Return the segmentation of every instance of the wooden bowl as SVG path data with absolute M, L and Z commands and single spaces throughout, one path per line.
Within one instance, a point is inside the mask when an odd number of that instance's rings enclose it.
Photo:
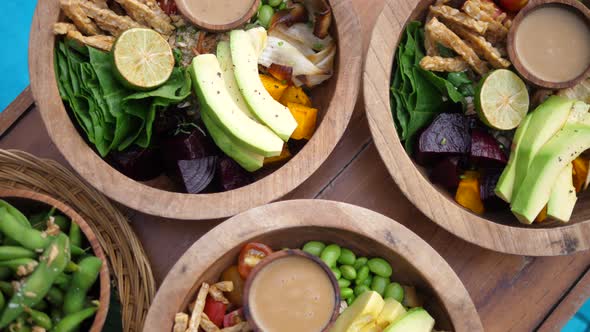
M 590 63 L 586 70 L 577 77 L 571 80 L 563 82 L 550 82 L 542 79 L 530 72 L 522 63 L 516 51 L 515 42 L 515 35 L 524 17 L 540 7 L 548 5 L 562 5 L 580 13 L 586 20 L 590 27 L 590 10 L 581 2 L 577 0 L 531 0 L 526 7 L 522 9 L 514 19 L 510 31 L 508 35 L 507 46 L 508 53 L 511 61 L 514 66 L 521 75 L 521 76 L 534 85 L 550 89 L 562 89 L 571 87 L 579 83 L 590 75 Z
M 334 16 L 333 31 L 340 50 L 337 55 L 334 77 L 325 84 L 313 90 L 311 97 L 320 111 L 317 130 L 312 138 L 298 154 L 286 164 L 269 175 L 245 187 L 228 192 L 194 195 L 167 191 L 130 179 L 113 168 L 96 153 L 78 132 L 69 116 L 59 95 L 53 64 L 55 37 L 52 33 L 52 26 L 60 17 L 59 1 L 39 1 L 34 16 L 30 41 L 29 63 L 32 92 L 44 123 L 54 143 L 73 168 L 93 186 L 109 197 L 131 208 L 147 214 L 176 219 L 214 219 L 227 217 L 280 198 L 305 181 L 326 159 L 342 136 L 351 116 L 357 98 L 362 59 L 360 25 L 350 0 L 330 0 Z
M 72 209 L 60 201 L 49 196 L 32 191 L 17 189 L 8 189 L 0 188 L 0 198 L 10 203 L 20 210 L 33 212 L 50 207 L 54 207 L 74 222 L 79 225 L 81 230 L 91 245 L 94 255 L 102 260 L 103 263 L 101 268 L 99 277 L 100 291 L 99 300 L 100 304 L 92 324 L 88 331 L 93 332 L 98 332 L 102 331 L 109 308 L 111 291 L 110 288 L 110 278 L 108 262 L 94 232 L 82 217 Z
M 438 253 L 424 241 L 402 225 L 384 216 L 366 209 L 342 203 L 318 200 L 297 200 L 276 203 L 256 208 L 232 218 L 216 227 L 193 244 L 174 266 L 162 284 L 149 311 L 146 320 L 144 332 L 155 332 L 172 331 L 174 314 L 187 308 L 189 302 L 193 301 L 202 282 L 216 282 L 222 271 L 237 261 L 237 257 L 243 245 L 252 241 L 264 243 L 275 249 L 284 247 L 299 248 L 307 241 L 318 240 L 327 243 L 335 243 L 354 251 L 357 255 L 369 257 L 381 256 L 393 265 L 393 278 L 404 284 L 413 285 L 427 298 L 426 307 L 436 320 L 438 329 L 471 332 L 483 331 L 479 317 L 466 289 L 452 269 Z
M 467 241 L 488 249 L 502 252 L 522 255 L 541 256 L 563 255 L 590 249 L 590 200 L 587 193 L 578 201 L 572 220 L 567 224 L 540 224 L 527 226 L 519 224 L 516 218 L 507 210 L 500 213 L 492 213 L 481 216 L 476 215 L 458 205 L 451 194 L 445 189 L 431 183 L 424 168 L 417 165 L 404 150 L 394 125 L 390 102 L 390 81 L 396 49 L 407 21 L 423 17 L 424 11 L 434 1 L 428 0 L 386 0 L 384 8 L 374 29 L 366 61 L 364 76 L 364 93 L 367 116 L 374 142 L 389 172 L 407 198 L 427 216 L 446 230 Z
M 215 24 L 207 23 L 203 18 L 198 16 L 195 12 L 190 9 L 185 0 L 178 0 L 176 4 L 180 12 L 186 17 L 194 24 L 206 30 L 214 32 L 219 32 L 231 30 L 240 26 L 246 23 L 257 11 L 260 5 L 261 0 L 254 0 L 251 7 L 244 15 L 244 16 L 232 22 L 224 24 Z
M 297 256 L 305 258 L 320 266 L 329 278 L 334 292 L 334 306 L 332 315 L 330 319 L 321 331 L 322 332 L 328 332 L 332 325 L 336 320 L 339 314 L 340 306 L 340 288 L 334 274 L 327 265 L 322 262 L 319 258 L 297 249 L 289 249 L 276 252 L 268 256 L 253 269 L 247 279 L 244 286 L 244 300 L 245 298 L 243 309 L 245 317 L 255 332 L 265 332 L 252 317 L 249 303 L 251 287 L 256 276 L 263 268 L 276 261 L 289 256 Z

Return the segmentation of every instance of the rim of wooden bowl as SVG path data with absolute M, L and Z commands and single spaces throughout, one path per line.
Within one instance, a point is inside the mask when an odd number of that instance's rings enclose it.
M 507 48 L 510 59 L 512 63 L 520 75 L 533 84 L 537 86 L 552 89 L 562 89 L 571 87 L 579 83 L 588 77 L 590 73 L 590 64 L 580 75 L 573 79 L 561 82 L 551 82 L 540 78 L 527 69 L 521 61 L 516 51 L 515 42 L 515 38 L 516 32 L 520 25 L 523 19 L 527 15 L 543 6 L 554 5 L 559 5 L 577 12 L 586 19 L 587 24 L 590 26 L 590 9 L 581 2 L 577 0 L 531 0 L 516 16 L 513 21 L 512 26 L 509 32 L 507 40 Z
M 329 229 L 339 230 L 375 241 L 375 245 L 386 247 L 405 259 L 408 263 L 418 270 L 421 277 L 438 297 L 441 304 L 447 312 L 455 331 L 477 332 L 483 330 L 479 316 L 467 291 L 459 278 L 448 264 L 432 247 L 406 227 L 383 215 L 361 207 L 339 202 L 320 200 L 294 200 L 275 203 L 255 208 L 234 217 L 216 227 L 195 242 L 177 262 L 164 280 L 149 310 L 145 325 L 144 332 L 171 331 L 175 314 L 184 308 L 189 299 L 197 290 L 195 286 L 205 272 L 234 248 L 265 234 L 292 229 L 308 228 L 317 232 Z
M 194 15 L 194 11 L 191 11 L 187 6 L 185 0 L 181 1 L 177 1 L 176 3 L 179 10 L 184 16 L 188 18 L 191 22 L 199 27 L 204 29 L 208 31 L 217 32 L 221 32 L 230 30 L 240 26 L 246 23 L 257 11 L 259 6 L 260 6 L 261 0 L 254 0 L 250 9 L 240 18 L 228 23 L 222 24 L 214 24 L 206 22 L 200 18 Z
M 418 169 L 401 144 L 393 121 L 390 100 L 390 80 L 396 49 L 408 19 L 426 9 L 429 3 L 413 0 L 386 0 L 384 8 L 373 31 L 367 56 L 363 78 L 365 105 L 368 120 L 373 139 L 381 157 L 390 174 L 406 197 L 429 218 L 448 231 L 466 241 L 491 250 L 507 253 L 534 256 L 548 256 L 563 255 L 590 249 L 590 219 L 573 224 L 550 228 L 526 228 L 500 224 L 476 215 L 459 206 L 453 201 L 442 194 Z
M 60 12 L 58 1 L 39 1 L 34 16 L 30 38 L 29 63 L 32 92 L 46 128 L 54 143 L 73 169 L 94 187 L 112 199 L 129 207 L 147 214 L 168 218 L 190 220 L 215 219 L 231 216 L 256 206 L 260 206 L 280 198 L 294 189 L 311 176 L 328 157 L 342 136 L 350 120 L 358 96 L 362 61 L 360 24 L 353 8 L 351 0 L 330 0 L 338 38 L 337 69 L 332 97 L 329 101 L 324 117 L 312 138 L 292 160 L 271 174 L 247 186 L 227 192 L 194 195 L 161 190 L 133 180 L 118 172 L 92 150 L 75 128 L 66 111 L 58 91 L 54 69 L 54 47 L 55 37 L 52 32 L 52 26 L 57 20 Z
M 8 189 L 0 188 L 0 198 L 4 199 L 8 199 L 12 198 L 29 200 L 45 204 L 56 208 L 74 222 L 79 225 L 81 230 L 88 240 L 96 257 L 100 258 L 103 263 L 100 271 L 99 278 L 100 286 L 99 307 L 89 332 L 98 332 L 102 331 L 108 312 L 110 301 L 110 277 L 109 273 L 108 262 L 100 244 L 93 231 L 88 224 L 80 215 L 67 205 L 62 202 L 47 195 L 28 190 L 18 189 Z

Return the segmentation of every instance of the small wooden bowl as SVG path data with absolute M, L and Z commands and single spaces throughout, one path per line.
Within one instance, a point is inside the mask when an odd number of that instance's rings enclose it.
M 267 257 L 256 266 L 250 273 L 244 287 L 244 300 L 245 298 L 243 309 L 245 317 L 255 332 L 264 332 L 253 318 L 250 308 L 250 303 L 249 303 L 251 287 L 256 276 L 263 268 L 276 261 L 289 256 L 297 256 L 305 258 L 313 262 L 322 268 L 330 280 L 331 282 L 334 293 L 334 302 L 335 304 L 331 318 L 321 332 L 328 332 L 332 325 L 336 320 L 339 314 L 340 304 L 340 290 L 338 282 L 333 273 L 327 265 L 322 262 L 319 258 L 309 254 L 300 250 L 287 249 L 276 252 Z
M 579 83 L 590 75 L 590 63 L 586 70 L 577 77 L 571 80 L 563 82 L 550 82 L 542 79 L 530 72 L 522 63 L 516 51 L 515 40 L 516 33 L 524 17 L 533 11 L 543 6 L 552 5 L 562 5 L 580 13 L 586 20 L 590 27 L 590 10 L 581 2 L 577 0 L 531 0 L 526 7 L 522 9 L 514 19 L 513 23 L 508 35 L 507 44 L 507 48 L 510 59 L 514 66 L 521 75 L 521 76 L 534 85 L 550 89 L 562 89 L 571 87 Z
M 330 0 L 334 17 L 332 27 L 333 35 L 338 44 L 334 76 L 327 82 L 312 91 L 311 97 L 319 111 L 318 127 L 312 138 L 298 154 L 287 163 L 269 175 L 247 186 L 227 192 L 194 195 L 167 191 L 153 182 L 145 183 L 135 181 L 119 172 L 99 156 L 85 141 L 76 128 L 64 106 L 59 94 L 54 68 L 54 48 L 56 39 L 52 32 L 52 27 L 60 17 L 59 1 L 39 1 L 34 16 L 30 40 L 29 65 L 32 92 L 46 128 L 54 143 L 75 171 L 93 186 L 110 198 L 131 208 L 148 214 L 167 218 L 193 220 L 224 218 L 278 199 L 304 182 L 325 161 L 344 133 L 352 114 L 357 99 L 362 61 L 360 25 L 350 0 Z
M 519 223 L 509 210 L 478 216 L 458 205 L 451 194 L 445 189 L 430 182 L 425 169 L 414 162 L 407 153 L 400 141 L 393 121 L 390 100 L 391 76 L 396 50 L 407 22 L 424 17 L 425 11 L 433 0 L 386 0 L 384 8 L 375 26 L 367 56 L 364 74 L 364 98 L 368 120 L 374 142 L 389 172 L 401 190 L 410 201 L 428 217 L 443 228 L 461 238 L 476 245 L 496 251 L 521 255 L 536 256 L 546 256 L 563 255 L 590 249 L 590 193 L 584 194 L 578 201 L 572 220 L 567 224 L 538 224 L 526 226 Z
M 232 22 L 229 22 L 225 24 L 212 24 L 205 21 L 203 17 L 199 17 L 194 11 L 190 9 L 185 0 L 177 0 L 176 4 L 180 12 L 194 24 L 208 31 L 215 32 L 219 32 L 228 31 L 238 27 L 246 23 L 257 11 L 260 5 L 261 0 L 254 0 L 252 5 L 250 9 L 244 14 L 244 16 Z
M 426 300 L 425 307 L 436 320 L 438 329 L 460 332 L 474 332 L 483 331 L 480 319 L 467 291 L 454 271 L 434 249 L 418 236 L 400 224 L 382 215 L 363 208 L 337 202 L 317 200 L 297 200 L 280 202 L 256 208 L 234 217 L 216 227 L 193 244 L 174 266 L 162 284 L 148 313 L 145 324 L 144 332 L 155 332 L 172 331 L 175 313 L 187 310 L 189 302 L 193 301 L 202 282 L 216 283 L 223 270 L 236 263 L 240 251 L 245 244 L 253 241 L 263 243 L 275 249 L 284 248 L 299 248 L 308 241 L 315 240 L 336 244 L 354 251 L 358 256 L 373 257 L 382 257 L 393 265 L 393 279 L 401 283 L 415 286 Z
M 42 208 L 54 207 L 74 222 L 79 225 L 81 230 L 91 245 L 94 255 L 103 261 L 99 276 L 100 290 L 99 300 L 100 304 L 93 322 L 88 331 L 93 332 L 100 332 L 104 326 L 108 311 L 110 302 L 110 278 L 108 262 L 94 232 L 82 217 L 72 209 L 63 203 L 49 196 L 32 191 L 17 189 L 8 189 L 0 188 L 0 198 L 10 203 L 20 210 L 27 211 L 36 211 Z

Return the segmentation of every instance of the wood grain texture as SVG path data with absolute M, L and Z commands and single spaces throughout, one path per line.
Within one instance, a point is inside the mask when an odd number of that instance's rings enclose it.
M 331 242 L 347 247 L 362 256 L 380 256 L 392 263 L 395 268 L 393 278 L 405 284 L 415 285 L 420 292 L 425 294 L 427 308 L 437 321 L 439 328 L 469 332 L 484 331 L 469 295 L 459 279 L 441 256 L 426 243 L 408 229 L 387 217 L 365 209 L 342 203 L 318 200 L 297 200 L 276 203 L 253 209 L 230 219 L 218 226 L 201 238 L 180 258 L 164 281 L 158 292 L 146 319 L 145 332 L 171 331 L 175 313 L 186 308 L 203 281 L 214 282 L 222 271 L 234 263 L 241 248 L 246 242 L 253 241 L 264 243 L 274 248 L 296 248 L 311 240 Z
M 522 21 L 528 14 L 542 6 L 551 5 L 562 5 L 567 8 L 577 11 L 585 18 L 590 26 L 590 9 L 580 1 L 576 0 L 531 0 L 526 7 L 519 11 L 518 15 L 514 18 L 512 26 L 508 35 L 507 44 L 507 48 L 510 59 L 512 63 L 517 70 L 519 74 L 529 82 L 537 86 L 550 89 L 562 89 L 571 87 L 579 83 L 585 79 L 590 75 L 590 63 L 586 70 L 574 79 L 563 82 L 550 82 L 542 79 L 530 72 L 523 64 L 516 52 L 515 38 L 516 32 Z
M 18 121 L 21 117 L 34 103 L 30 87 L 28 87 L 20 93 L 18 97 L 2 111 L 0 118 L 0 137 L 2 137 L 10 128 L 14 123 Z
M 396 48 L 407 21 L 416 18 L 431 1 L 427 0 L 387 0 L 386 5 L 375 26 L 367 55 L 363 80 L 365 105 L 369 124 L 375 144 L 391 175 L 409 200 L 427 216 L 442 227 L 465 240 L 486 248 L 507 253 L 536 256 L 564 255 L 590 249 L 590 221 L 588 217 L 590 206 L 585 204 L 582 197 L 570 223 L 553 226 L 521 226 L 511 214 L 483 217 L 475 215 L 458 205 L 447 191 L 432 185 L 422 168 L 417 167 L 405 151 L 399 139 L 393 122 L 390 104 L 390 78 Z
M 256 0 L 252 2 L 252 5 L 248 11 L 240 18 L 232 22 L 224 24 L 215 24 L 207 23 L 204 17 L 198 16 L 204 12 L 197 13 L 192 7 L 188 1 L 184 0 L 177 0 L 176 4 L 180 12 L 194 24 L 208 31 L 215 32 L 221 32 L 231 30 L 239 27 L 248 22 L 254 15 L 257 11 L 260 5 L 261 0 Z
M 87 239 L 91 246 L 95 256 L 102 260 L 103 264 L 100 270 L 99 280 L 100 286 L 100 293 L 99 298 L 100 304 L 89 332 L 101 332 L 104 325 L 108 311 L 111 293 L 110 288 L 110 279 L 108 262 L 96 236 L 90 227 L 79 214 L 62 202 L 43 194 L 33 191 L 17 189 L 8 189 L 0 188 L 0 197 L 13 205 L 17 208 L 25 211 L 30 208 L 51 207 L 55 207 L 72 221 L 79 225 L 81 230 Z
M 165 217 L 190 220 L 219 218 L 234 215 L 249 208 L 261 205 L 280 198 L 298 186 L 314 172 L 328 156 L 341 137 L 349 121 L 356 101 L 361 68 L 361 42 L 359 21 L 352 8 L 351 0 L 331 0 L 337 38 L 339 47 L 335 75 L 327 84 L 315 89 L 312 94 L 315 103 L 322 112 L 321 121 L 314 136 L 296 156 L 285 165 L 270 175 L 248 186 L 229 192 L 193 195 L 165 191 L 131 180 L 114 169 L 103 160 L 86 144 L 73 125 L 60 99 L 53 69 L 53 49 L 55 39 L 51 32 L 51 25 L 58 20 L 59 10 L 57 1 L 39 1 L 34 18 L 30 43 L 35 52 L 30 52 L 31 84 L 34 96 L 50 136 L 72 167 L 96 188 L 111 198 L 127 206 L 145 213 Z

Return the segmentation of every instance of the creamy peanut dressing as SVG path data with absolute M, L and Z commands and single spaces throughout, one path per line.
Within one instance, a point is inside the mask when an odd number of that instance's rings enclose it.
M 319 332 L 327 325 L 334 311 L 335 303 L 335 296 L 333 286 L 327 274 L 317 263 L 300 256 L 287 256 L 271 263 L 258 272 L 253 281 L 250 289 L 249 300 L 251 315 L 263 332 Z
M 583 73 L 590 64 L 590 28 L 586 19 L 580 14 L 564 6 L 552 5 L 534 10 L 524 17 L 515 35 L 515 46 L 516 52 L 524 67 L 540 79 L 550 82 L 564 82 L 574 79 Z
M 197 17 L 206 23 L 216 25 L 221 25 L 234 22 L 243 17 L 253 5 L 255 0 L 176 0 L 184 3 L 186 7 L 192 12 L 195 17 Z

